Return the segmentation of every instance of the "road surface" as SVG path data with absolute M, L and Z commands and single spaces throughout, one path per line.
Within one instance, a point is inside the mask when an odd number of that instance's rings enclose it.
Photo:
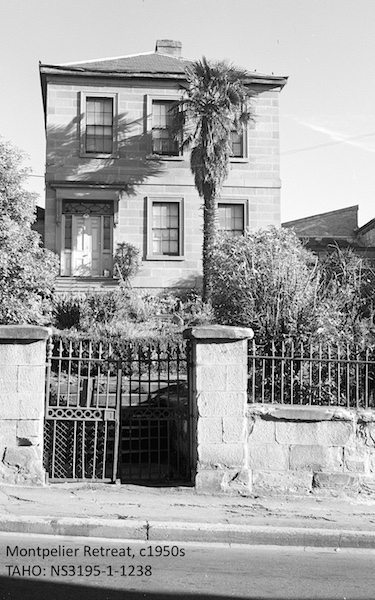
M 183 599 L 217 600 L 222 598 L 285 600 L 293 599 L 342 600 L 375 599 L 375 551 L 295 548 L 287 547 L 209 545 L 195 544 L 151 543 L 90 538 L 24 535 L 0 533 L 0 600 L 64 599 L 93 600 L 162 600 Z

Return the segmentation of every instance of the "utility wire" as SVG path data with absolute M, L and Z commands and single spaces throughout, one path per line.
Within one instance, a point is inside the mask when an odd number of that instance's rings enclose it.
M 340 144 L 361 139 L 368 137 L 375 136 L 375 132 L 350 137 L 342 139 L 313 146 L 282 152 L 279 154 L 286 155 L 298 153 L 322 148 Z

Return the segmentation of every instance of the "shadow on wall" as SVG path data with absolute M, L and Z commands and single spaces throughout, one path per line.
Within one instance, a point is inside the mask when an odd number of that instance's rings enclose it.
M 79 114 L 66 126 L 61 127 L 56 125 L 51 126 L 48 131 L 47 162 L 47 181 L 49 176 L 55 175 L 57 179 L 63 179 L 64 181 L 111 184 L 120 184 L 128 195 L 135 195 L 137 187 L 150 178 L 160 176 L 165 170 L 164 163 L 155 155 L 151 155 L 152 145 L 151 135 L 144 130 L 143 119 L 129 121 L 125 113 L 118 115 L 118 150 L 115 157 L 101 158 L 101 159 L 82 156 L 81 151 L 82 140 L 81 131 L 81 123 L 83 119 L 83 114 Z
M 187 276 L 179 279 L 174 282 L 173 289 L 176 290 L 193 290 L 200 293 L 202 289 L 202 274 L 196 271 Z

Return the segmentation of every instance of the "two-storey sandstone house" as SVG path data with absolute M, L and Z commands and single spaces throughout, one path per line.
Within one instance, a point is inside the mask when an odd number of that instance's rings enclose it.
M 40 70 L 46 129 L 46 173 L 45 246 L 60 255 L 61 269 L 58 285 L 59 290 L 98 288 L 114 285 L 113 254 L 119 243 L 129 242 L 141 250 L 142 266 L 133 283 L 134 287 L 154 289 L 158 288 L 193 286 L 201 274 L 202 232 L 203 219 L 202 202 L 195 188 L 189 160 L 189 149 L 182 151 L 171 134 L 171 105 L 183 96 L 187 83 L 185 70 L 190 61 L 181 57 L 181 43 L 169 40 L 158 40 L 155 52 L 63 65 L 40 64 Z M 238 235 L 247 227 L 252 229 L 280 223 L 280 187 L 278 98 L 287 78 L 250 72 L 246 81 L 254 96 L 254 119 L 240 136 L 233 137 L 233 152 L 230 174 L 224 185 L 219 203 L 220 228 Z

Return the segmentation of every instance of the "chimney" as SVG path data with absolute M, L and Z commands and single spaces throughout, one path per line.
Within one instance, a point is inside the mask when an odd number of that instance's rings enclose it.
M 182 44 L 178 41 L 164 39 L 162 40 L 157 40 L 156 45 L 155 52 L 163 54 L 167 54 L 176 57 L 180 57 L 181 55 Z

